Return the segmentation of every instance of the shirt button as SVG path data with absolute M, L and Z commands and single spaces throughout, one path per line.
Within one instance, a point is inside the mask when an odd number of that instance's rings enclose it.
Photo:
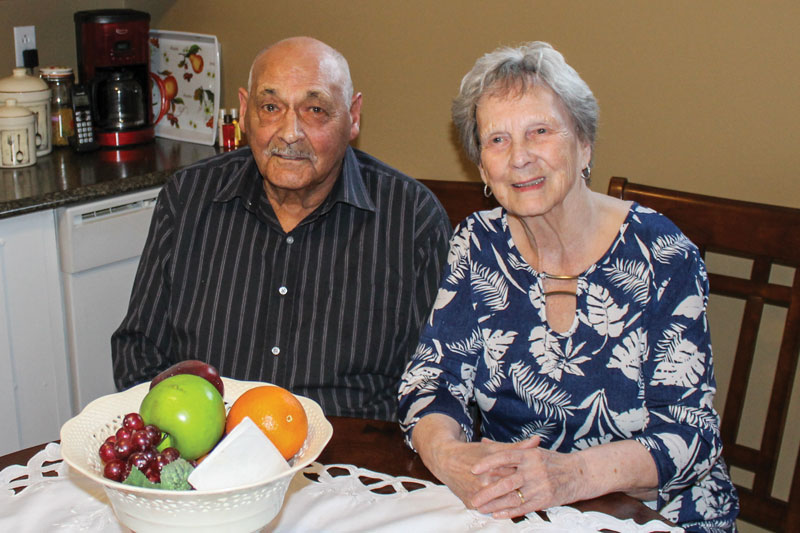
M 288 289 L 284 286 L 281 286 L 278 290 L 279 294 L 281 295 L 285 295 L 288 293 Z
M 290 235 L 291 236 L 287 236 L 286 241 L 287 244 L 292 244 L 294 241 L 294 237 Z
M 271 350 L 271 353 L 276 356 L 280 354 L 280 349 L 278 346 L 274 346 Z

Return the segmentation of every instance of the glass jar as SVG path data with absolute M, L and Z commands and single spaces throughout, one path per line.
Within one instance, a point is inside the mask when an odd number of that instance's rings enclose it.
M 70 137 L 74 135 L 74 120 L 71 99 L 71 92 L 74 81 L 74 75 L 72 69 L 68 67 L 51 67 L 40 68 L 41 77 L 48 85 L 52 91 L 51 102 L 51 120 L 52 140 L 53 146 L 68 146 Z

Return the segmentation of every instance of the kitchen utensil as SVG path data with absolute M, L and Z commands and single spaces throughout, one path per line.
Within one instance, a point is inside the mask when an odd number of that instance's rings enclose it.
M 303 448 L 290 461 L 291 468 L 285 472 L 246 486 L 210 491 L 172 491 L 134 487 L 109 480 L 102 475 L 103 466 L 98 455 L 99 446 L 120 427 L 124 415 L 138 410 L 142 400 L 149 390 L 149 383 L 143 383 L 123 392 L 101 397 L 87 405 L 80 414 L 63 425 L 61 432 L 61 449 L 63 457 L 70 467 L 102 485 L 120 522 L 138 533 L 153 531 L 183 531 L 195 533 L 224 531 L 229 532 L 249 532 L 261 529 L 279 513 L 290 481 L 294 475 L 317 458 L 332 436 L 332 427 L 317 402 L 298 395 L 309 419 L 309 433 Z M 245 391 L 266 383 L 240 381 L 223 378 L 226 404 L 230 405 Z

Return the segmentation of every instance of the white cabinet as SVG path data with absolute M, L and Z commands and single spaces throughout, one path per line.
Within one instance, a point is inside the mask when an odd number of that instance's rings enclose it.
M 0 454 L 59 438 L 60 426 L 72 415 L 70 393 L 71 386 L 67 362 L 64 313 L 57 246 L 54 210 L 44 210 L 0 220 Z

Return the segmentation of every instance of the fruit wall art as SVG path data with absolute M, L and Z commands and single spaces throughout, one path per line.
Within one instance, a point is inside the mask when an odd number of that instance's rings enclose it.
M 160 91 L 163 90 L 166 101 L 166 115 L 155 127 L 156 136 L 206 144 L 214 144 L 219 104 L 219 47 L 216 36 L 159 30 L 150 30 L 150 70 L 161 82 L 153 86 L 153 114 L 157 117 L 161 103 Z

